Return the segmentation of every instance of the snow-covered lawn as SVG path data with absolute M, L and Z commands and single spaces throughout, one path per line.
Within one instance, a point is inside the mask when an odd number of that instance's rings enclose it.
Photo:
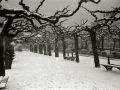
M 114 67 L 112 71 L 106 71 L 106 69 L 105 68 L 101 66 L 101 68 L 95 68 L 94 65 L 93 57 L 92 56 L 90 57 L 80 56 L 80 63 L 76 63 L 75 61 L 64 60 L 61 53 L 59 58 L 54 57 L 54 53 L 52 56 L 42 55 L 40 54 L 27 51 L 22 51 L 24 52 L 15 52 L 16 54 L 15 58 L 13 62 L 12 69 L 10 70 L 6 70 L 6 76 L 9 76 L 9 78 L 7 86 L 5 90 L 120 90 L 120 71 Z M 103 58 L 100 58 L 100 63 L 107 63 L 107 60 Z M 112 61 L 111 62 L 111 63 L 115 63 L 120 65 L 120 61 L 116 60 Z

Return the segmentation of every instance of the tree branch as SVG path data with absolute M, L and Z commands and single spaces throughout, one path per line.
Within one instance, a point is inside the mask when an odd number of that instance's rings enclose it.
M 22 6 L 23 9 L 29 11 L 29 6 L 25 6 L 27 5 L 24 3 L 23 4 L 23 0 L 20 0 L 19 5 Z
M 82 8 L 89 12 L 95 19 L 96 22 L 98 19 L 98 17 L 93 13 L 91 12 L 93 11 L 91 11 L 86 8 L 82 6 L 80 7 Z
M 42 0 L 36 10 L 37 13 L 39 9 L 41 6 L 42 6 L 45 1 L 46 0 L 43 0 L 43 2 Z
M 85 4 L 87 2 L 91 2 L 97 4 L 102 0 L 94 1 L 96 0 L 84 0 Z
M 80 8 L 81 4 L 85 2 L 85 3 L 88 2 L 92 2 L 96 4 L 98 4 L 101 0 L 96 1 L 94 0 L 81 0 L 78 2 L 78 6 L 77 7 L 72 13 L 68 14 L 68 12 L 71 10 L 67 10 L 68 6 L 61 11 L 57 11 L 54 15 L 55 16 L 46 17 L 46 16 L 39 13 L 33 12 L 35 11 L 30 11 L 28 6 L 24 3 L 23 4 L 23 0 L 20 0 L 19 5 L 22 6 L 23 10 L 13 9 L 4 9 L 0 8 L 0 16 L 2 16 L 6 17 L 7 15 L 10 16 L 14 17 L 15 15 L 19 16 L 18 15 L 22 17 L 23 16 L 29 17 L 32 18 L 36 18 L 37 19 L 46 21 L 53 24 L 54 25 L 59 22 L 59 19 L 64 18 L 66 18 L 74 15 Z M 41 6 L 45 0 L 43 0 L 39 6 L 38 6 L 36 10 L 38 11 L 38 10 Z M 61 14 L 58 13 L 61 12 Z

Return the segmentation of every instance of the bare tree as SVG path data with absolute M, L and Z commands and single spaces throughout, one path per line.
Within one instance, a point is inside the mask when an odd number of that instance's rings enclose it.
M 75 53 L 76 53 L 76 62 L 79 62 L 79 47 L 78 47 L 78 37 L 83 37 L 83 34 L 85 36 L 88 35 L 87 33 L 85 34 L 83 29 L 84 26 L 87 23 L 88 20 L 85 21 L 83 20 L 81 21 L 80 25 L 76 23 L 76 25 L 73 26 L 71 28 L 74 27 L 74 29 L 71 30 L 70 32 L 71 32 L 72 35 L 74 37 L 74 41 L 75 41 Z M 78 28 L 78 27 L 80 27 Z M 84 34 L 83 33 L 84 33 Z

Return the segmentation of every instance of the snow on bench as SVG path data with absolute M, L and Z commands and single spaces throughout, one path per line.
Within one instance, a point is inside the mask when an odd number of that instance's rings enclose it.
M 120 65 L 112 64 L 99 64 L 105 67 L 107 71 L 108 70 L 112 70 L 113 67 L 119 69 L 120 71 Z
M 0 76 L 0 90 L 5 89 L 7 84 L 8 80 L 9 77 L 7 76 Z

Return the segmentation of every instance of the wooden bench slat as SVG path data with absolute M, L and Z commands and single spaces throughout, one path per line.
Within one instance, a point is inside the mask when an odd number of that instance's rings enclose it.
M 113 64 L 109 64 L 112 65 L 119 66 L 120 68 L 120 65 Z
M 114 67 L 120 67 L 120 65 L 112 64 L 99 64 L 101 65 Z
M 99 65 L 111 66 L 115 66 L 117 65 L 111 64 L 101 64 Z

